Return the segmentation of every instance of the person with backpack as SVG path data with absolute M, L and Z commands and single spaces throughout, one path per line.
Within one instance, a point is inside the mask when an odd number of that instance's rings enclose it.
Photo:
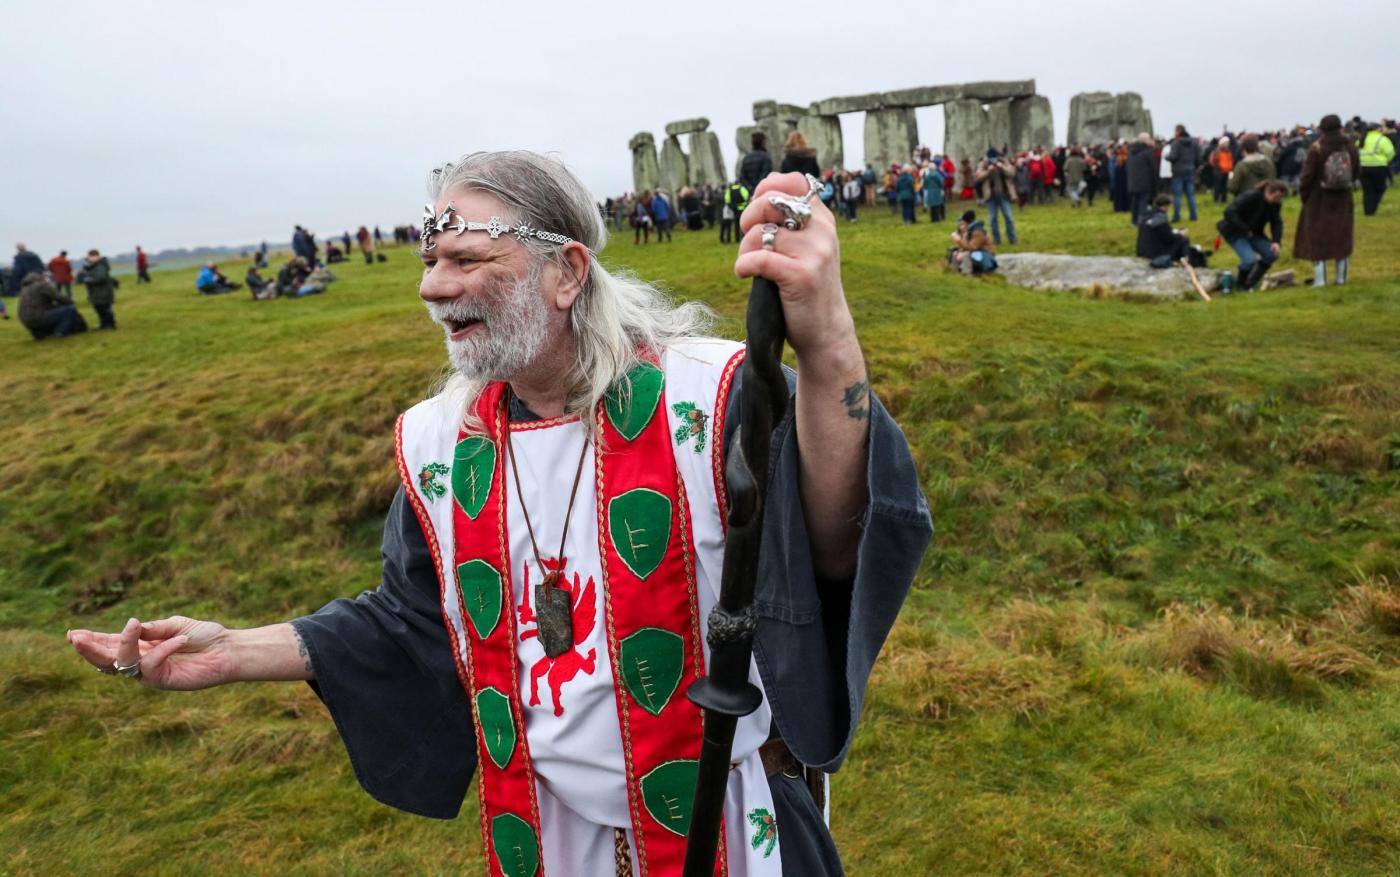
M 1371 124 L 1363 137 L 1359 152 L 1360 160 L 1360 180 L 1363 193 L 1363 213 L 1368 216 L 1375 215 L 1389 182 L 1390 174 L 1390 165 L 1396 156 L 1396 148 L 1379 126 Z
M 1294 256 L 1314 262 L 1314 288 L 1326 285 L 1326 261 L 1335 261 L 1335 283 L 1345 284 L 1354 237 L 1354 201 L 1353 190 L 1360 164 L 1359 150 L 1343 132 L 1340 117 L 1330 113 L 1319 124 L 1320 137 L 1307 151 L 1301 172 L 1299 188 L 1302 204 L 1295 235 Z
M 750 191 L 741 181 L 734 181 L 724 192 L 721 216 L 720 237 L 720 243 L 731 243 L 731 236 L 734 244 L 741 243 L 742 235 L 739 229 L 738 220 L 749 201 Z
M 844 182 L 842 186 L 842 196 L 846 214 L 848 221 L 853 223 L 857 221 L 857 207 L 863 196 L 862 176 L 848 172 L 844 176 Z

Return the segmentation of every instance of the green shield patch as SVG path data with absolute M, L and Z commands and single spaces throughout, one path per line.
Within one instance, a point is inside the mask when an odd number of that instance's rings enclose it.
M 517 740 L 516 731 L 509 700 L 503 693 L 492 687 L 486 687 L 475 698 L 475 706 L 488 755 L 498 768 L 504 769 L 512 756 Z
M 615 385 L 605 396 L 605 410 L 609 420 L 617 431 L 630 442 L 640 434 L 650 421 L 656 411 L 664 383 L 664 376 L 660 368 L 650 363 L 642 363 L 627 373 L 631 392 L 624 394 L 623 387 Z
M 669 542 L 672 519 L 672 505 L 669 499 L 656 491 L 645 488 L 636 488 L 610 500 L 608 510 L 609 535 L 616 551 L 631 571 L 639 578 L 645 580 L 660 564 Z
M 508 813 L 493 818 L 491 822 L 491 837 L 493 850 L 502 871 L 508 877 L 532 877 L 537 873 L 539 864 L 539 848 L 538 841 L 531 826 L 519 817 Z
M 479 638 L 487 639 L 495 629 L 501 615 L 502 603 L 502 576 L 490 563 L 481 559 L 473 559 L 457 566 L 457 575 L 463 603 Z
M 454 498 L 467 516 L 473 520 L 479 515 L 489 495 L 496 461 L 496 448 L 490 440 L 482 436 L 469 436 L 457 443 L 454 452 L 452 471 L 452 487 Z
M 694 760 L 673 760 L 660 765 L 641 778 L 640 786 L 645 807 L 654 820 L 668 830 L 683 837 L 688 831 L 698 771 L 698 762 Z
M 682 674 L 684 662 L 684 643 L 681 636 L 660 628 L 643 628 L 623 639 L 619 644 L 621 669 L 625 686 L 636 702 L 653 715 L 659 715 L 677 689 Z

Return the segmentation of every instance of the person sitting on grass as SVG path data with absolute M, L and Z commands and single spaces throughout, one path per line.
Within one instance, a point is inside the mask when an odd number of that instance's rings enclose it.
M 1245 191 L 1226 207 L 1224 217 L 1217 225 L 1218 232 L 1240 257 L 1238 289 L 1247 290 L 1256 286 L 1279 256 L 1283 232 L 1283 223 L 1280 206 L 1288 190 L 1287 184 L 1275 179 L 1269 179 Z M 1269 237 L 1263 236 L 1266 224 L 1269 228 Z
M 215 263 L 209 262 L 202 267 L 196 281 L 196 288 L 202 295 L 210 295 L 223 294 L 241 288 L 241 284 L 233 283 L 228 280 L 226 276 L 219 272 Z
M 1154 268 L 1166 268 L 1178 263 L 1181 259 L 1186 258 L 1190 250 L 1189 240 L 1185 232 L 1173 229 L 1166 210 L 1174 204 L 1173 196 L 1164 193 L 1155 197 L 1151 211 L 1139 222 L 1136 250 L 1138 256 L 1149 260 Z
M 997 264 L 995 257 L 995 245 L 988 235 L 983 221 L 976 218 L 975 211 L 968 210 L 960 218 L 957 229 L 951 236 L 954 246 L 949 255 L 949 263 L 966 276 L 979 275 L 995 271 Z
M 318 265 L 310 274 L 291 297 L 297 298 L 324 293 L 331 282 L 337 279 L 330 269 L 322 265 Z
M 63 295 L 44 273 L 28 274 L 20 288 L 18 311 L 20 322 L 29 330 L 36 341 L 51 337 L 63 337 L 87 330 L 87 324 L 71 299 Z
M 254 300 L 269 300 L 278 296 L 278 292 L 273 280 L 263 277 L 260 272 L 258 266 L 254 264 L 249 266 L 245 275 L 245 282 L 249 289 Z
M 276 291 L 279 296 L 290 297 L 301 287 L 310 273 L 307 260 L 301 256 L 294 256 L 278 272 L 276 283 Z

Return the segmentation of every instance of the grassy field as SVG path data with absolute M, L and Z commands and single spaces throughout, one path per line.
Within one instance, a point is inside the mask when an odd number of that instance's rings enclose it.
M 1400 871 L 1400 864 L 1400 357 L 1400 197 L 1392 193 L 1377 218 L 1360 219 L 1351 286 L 1239 295 L 1214 303 L 1144 304 L 1033 292 L 944 272 L 947 225 L 903 227 L 881 207 L 842 227 L 844 277 L 878 392 L 907 430 L 939 531 L 873 680 L 861 731 L 846 767 L 834 780 L 833 828 L 851 874 L 1024 875 L 1365 875 Z M 14 321 L 0 326 L 5 382 L 0 437 L 0 874 L 477 874 L 476 821 L 437 822 L 399 814 L 360 793 L 326 712 L 305 685 L 266 685 L 162 695 L 98 676 L 68 651 L 64 630 L 181 613 L 247 626 L 293 617 L 377 583 L 379 526 L 395 487 L 390 434 L 395 415 L 430 391 L 444 363 L 440 338 L 415 298 L 416 259 L 395 249 L 386 265 L 347 264 L 329 295 L 291 302 L 196 296 L 192 271 L 157 272 L 152 286 L 124 282 L 116 308 L 120 331 L 34 344 Z M 674 244 L 638 247 L 621 237 L 603 256 L 714 307 L 735 336 L 746 292 L 714 233 L 676 233 Z M 1102 206 L 1037 208 L 1018 217 L 1023 251 L 1131 253 L 1129 221 Z M 1208 241 L 1220 208 L 1206 205 L 1195 237 Z

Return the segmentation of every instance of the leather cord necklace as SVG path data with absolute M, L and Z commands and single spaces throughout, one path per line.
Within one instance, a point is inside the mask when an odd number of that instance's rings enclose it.
M 512 443 L 509 423 L 507 418 L 506 429 L 506 452 L 513 473 L 517 495 L 527 527 L 533 551 L 542 579 L 534 588 L 538 633 L 539 639 L 548 657 L 555 658 L 572 648 L 575 644 L 572 617 L 572 597 L 568 591 L 557 585 L 562 571 L 547 569 L 538 547 L 530 516 L 523 498 L 520 478 Z M 581 474 L 591 440 L 585 435 L 564 520 L 557 562 L 562 565 L 569 524 L 581 479 Z

